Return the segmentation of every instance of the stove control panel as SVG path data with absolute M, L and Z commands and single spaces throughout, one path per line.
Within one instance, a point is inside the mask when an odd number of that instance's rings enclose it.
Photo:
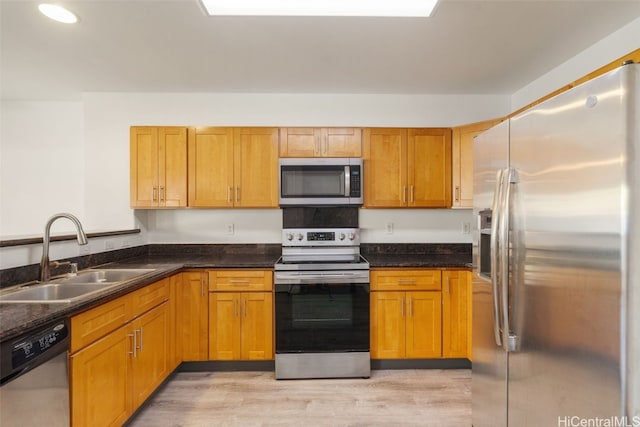
M 283 246 L 359 246 L 360 242 L 360 233 L 359 229 L 349 228 L 344 228 L 340 229 L 284 229 L 282 232 L 282 238 Z

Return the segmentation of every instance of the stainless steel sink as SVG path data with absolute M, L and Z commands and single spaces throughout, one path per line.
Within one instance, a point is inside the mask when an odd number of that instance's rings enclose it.
M 60 280 L 60 283 L 71 283 L 75 284 L 88 283 L 110 283 L 126 281 L 144 275 L 154 270 L 152 269 L 97 269 L 93 270 L 88 270 L 81 272 L 74 276 Z
M 92 284 L 46 283 L 44 284 L 37 284 L 28 286 L 6 294 L 0 295 L 0 302 L 21 303 L 38 303 L 69 302 L 104 289 L 114 284 Z
M 93 269 L 79 272 L 76 276 L 69 277 L 45 283 L 38 283 L 5 290 L 7 291 L 0 294 L 0 302 L 7 303 L 63 303 L 70 302 L 119 284 L 123 282 L 137 278 L 154 271 L 154 269 Z

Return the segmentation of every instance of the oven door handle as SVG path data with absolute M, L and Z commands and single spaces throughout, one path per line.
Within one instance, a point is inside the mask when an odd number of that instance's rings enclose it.
M 282 281 L 285 284 L 303 284 L 326 283 L 369 283 L 369 272 L 355 273 L 315 273 L 311 274 L 299 273 L 276 273 L 275 280 L 276 285 Z

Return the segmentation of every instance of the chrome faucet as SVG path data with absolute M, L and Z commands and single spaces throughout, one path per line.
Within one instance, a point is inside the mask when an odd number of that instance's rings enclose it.
M 60 218 L 66 218 L 72 221 L 76 227 L 77 231 L 77 240 L 79 245 L 85 245 L 88 243 L 86 235 L 79 220 L 74 215 L 67 213 L 59 213 L 52 216 L 46 223 L 43 241 L 43 246 L 42 257 L 40 265 L 40 282 L 47 282 L 50 278 L 49 246 L 50 240 L 50 230 L 54 221 Z

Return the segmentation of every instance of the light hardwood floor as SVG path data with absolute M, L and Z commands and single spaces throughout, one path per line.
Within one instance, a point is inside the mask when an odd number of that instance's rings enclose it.
M 467 369 L 455 370 L 375 370 L 369 379 L 275 380 L 273 372 L 214 372 L 178 373 L 154 396 L 149 405 L 132 420 L 129 426 L 182 426 L 186 427 L 233 426 L 254 427 L 265 426 L 351 426 L 421 426 L 466 427 L 471 425 L 471 371 Z

